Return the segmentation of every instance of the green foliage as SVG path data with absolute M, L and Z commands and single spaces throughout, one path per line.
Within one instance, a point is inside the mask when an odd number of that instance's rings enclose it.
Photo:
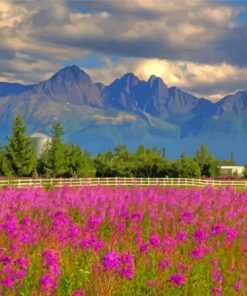
M 218 159 L 214 156 L 209 153 L 208 148 L 206 144 L 202 144 L 199 149 L 196 150 L 195 159 L 198 164 L 199 164 L 201 171 L 201 175 L 203 176 L 212 177 L 219 176 L 220 172 L 219 165 L 220 167 L 220 163 Z
M 0 175 L 5 175 L 3 176 L 11 177 L 12 175 L 12 173 L 10 165 L 7 158 L 6 157 L 4 148 L 0 143 Z
M 185 154 L 183 153 L 182 152 L 180 159 L 176 160 L 172 165 L 174 177 L 180 177 L 187 178 L 196 177 L 200 177 L 201 173 L 201 170 L 199 164 L 192 158 L 187 158 Z
M 135 153 L 130 153 L 125 145 L 119 145 L 115 148 L 114 153 L 110 150 L 106 153 L 102 153 L 97 155 L 94 161 L 97 171 L 96 176 L 101 177 L 116 177 L 114 176 L 123 177 L 162 177 L 167 175 L 169 170 L 169 162 L 161 156 L 160 152 L 157 147 L 151 148 L 145 148 L 142 144 L 138 147 Z
M 95 170 L 94 163 L 90 156 L 89 152 L 85 151 L 81 151 L 80 147 L 75 144 L 64 144 L 62 141 L 63 130 L 61 125 L 59 122 L 55 122 L 52 127 L 52 139 L 51 143 L 48 143 L 46 148 L 44 149 L 43 153 L 38 161 L 38 165 L 37 169 L 39 174 L 46 177 L 95 177 Z
M 5 174 L 9 174 L 11 171 L 15 175 L 20 177 L 23 176 L 31 176 L 35 170 L 36 166 L 36 158 L 33 147 L 32 148 L 32 143 L 30 138 L 26 136 L 25 131 L 26 133 L 26 128 L 23 122 L 21 115 L 18 115 L 15 120 L 13 124 L 13 131 L 12 135 L 8 139 L 8 145 L 5 147 L 6 151 L 5 156 L 2 157 L 2 166 Z
M 247 164 L 245 164 L 243 174 L 243 178 L 247 178 Z
M 67 164 L 66 165 L 67 170 L 66 171 L 66 176 L 69 177 L 94 177 L 96 172 L 93 161 L 90 157 L 90 155 L 88 151 L 81 151 L 80 147 L 78 145 L 72 144 L 68 144 L 66 147 L 66 151 L 65 156 Z
M 62 177 L 66 175 L 66 148 L 62 141 L 63 129 L 60 123 L 60 122 L 57 121 L 53 123 L 51 131 L 52 135 L 52 139 L 51 143 L 48 143 L 46 148 L 41 156 L 40 160 L 39 161 L 38 170 L 39 174 L 41 174 L 47 177 Z
M 203 176 L 214 177 L 220 175 L 220 165 L 227 164 L 234 164 L 233 153 L 230 160 L 221 161 L 209 153 L 208 149 L 206 144 L 202 144 L 196 151 L 194 158 L 188 157 L 183 153 L 179 159 L 174 161 L 170 161 L 165 158 L 165 148 L 160 151 L 157 147 L 147 148 L 141 145 L 133 153 L 129 152 L 126 146 L 121 144 L 117 146 L 114 150 L 110 150 L 105 153 L 99 153 L 96 157 L 91 158 L 89 152 L 81 150 L 79 146 L 75 144 L 64 144 L 62 141 L 63 129 L 59 121 L 54 122 L 51 129 L 52 141 L 48 142 L 40 158 L 36 161 L 35 155 L 30 140 L 25 134 L 26 129 L 23 123 L 20 115 L 18 115 L 13 125 L 13 134 L 9 139 L 9 144 L 5 147 L 0 146 L 0 175 L 10 176 L 30 176 L 36 173 L 41 176 L 46 177 L 145 177 L 182 177 L 186 178 Z

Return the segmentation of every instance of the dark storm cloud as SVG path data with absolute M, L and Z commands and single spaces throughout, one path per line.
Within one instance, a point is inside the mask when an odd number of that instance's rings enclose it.
M 231 64 L 236 65 L 240 67 L 247 66 L 247 25 L 241 25 L 241 26 L 231 29 L 226 35 L 221 38 L 223 39 L 218 40 L 215 45 L 215 49 L 217 53 L 220 53 L 220 58 L 230 63 Z

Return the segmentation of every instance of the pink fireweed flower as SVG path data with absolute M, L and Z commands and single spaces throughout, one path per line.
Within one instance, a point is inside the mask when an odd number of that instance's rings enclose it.
M 180 222 L 187 224 L 192 224 L 192 221 L 194 217 L 192 212 L 190 212 L 184 211 L 181 215 L 179 219 L 179 223 Z
M 221 235 L 221 233 L 223 233 L 225 229 L 225 225 L 222 223 L 218 223 L 213 226 L 212 227 L 211 231 L 212 235 L 216 235 L 217 236 Z
M 52 291 L 57 288 L 58 285 L 57 280 L 56 278 L 48 273 L 47 273 L 41 278 L 39 283 L 40 283 L 41 290 L 45 292 L 49 292 Z
M 241 245 L 243 252 L 247 252 L 247 240 L 243 241 Z
M 226 231 L 225 241 L 229 243 L 231 243 L 236 239 L 238 235 L 238 231 L 236 229 L 232 228 L 228 228 Z
M 186 242 L 188 233 L 186 230 L 182 230 L 178 232 L 176 238 L 178 242 Z
M 141 236 L 137 236 L 139 237 L 136 237 L 135 242 L 137 244 L 141 244 L 142 242 L 143 241 Z
M 106 253 L 103 258 L 101 262 L 101 263 L 105 268 L 107 270 L 118 270 L 118 269 L 120 265 L 120 259 L 119 254 L 115 251 L 111 251 L 107 253 Z
M 97 227 L 99 227 L 101 222 L 102 222 L 102 218 L 100 217 L 95 216 L 97 215 L 91 214 L 89 217 L 88 224 L 89 222 L 89 226 L 91 230 L 95 230 L 99 228 Z
M 26 271 L 22 269 L 18 270 L 16 272 L 16 278 L 19 279 L 24 279 L 26 276 Z
M 217 287 L 213 287 L 212 289 L 211 287 L 211 293 L 214 295 L 221 296 L 222 294 L 222 290 L 221 289 Z
M 82 240 L 79 242 L 79 247 L 80 247 L 85 250 L 88 250 L 90 247 L 90 240 L 86 239 Z
M 165 252 L 169 252 L 173 250 L 177 247 L 177 240 L 171 237 L 168 237 L 164 239 L 162 243 L 162 251 Z
M 24 269 L 24 270 L 28 268 L 29 264 L 29 261 L 23 257 L 19 257 L 21 258 L 17 259 L 16 263 L 17 265 L 18 266 L 23 269 Z
M 24 226 L 30 226 L 31 221 L 31 217 L 29 216 L 25 216 L 27 217 L 23 217 L 20 221 L 20 224 Z
M 141 253 L 147 253 L 149 251 L 150 245 L 147 243 L 141 245 L 139 250 L 140 250 Z
M 72 225 L 69 229 L 68 234 L 69 238 L 73 239 L 78 237 L 79 233 L 78 227 L 76 225 Z
M 47 269 L 51 274 L 58 276 L 60 276 L 61 272 L 59 265 L 56 263 L 51 263 L 53 264 L 49 264 L 49 267 L 48 265 Z
M 237 291 L 239 291 L 243 289 L 243 284 L 241 280 L 237 280 L 233 285 L 233 288 Z
M 158 267 L 162 270 L 163 270 L 170 266 L 170 264 L 169 260 L 165 259 L 161 259 L 163 260 L 159 260 L 158 263 Z
M 185 280 L 184 276 L 183 275 L 178 273 L 179 274 L 174 274 L 170 276 L 169 281 L 173 283 L 178 287 L 179 287 L 184 284 Z
M 193 236 L 194 240 L 200 243 L 201 243 L 207 240 L 209 237 L 208 233 L 203 229 L 199 228 L 194 232 Z
M 151 243 L 149 244 L 153 246 L 153 248 L 157 248 L 160 244 L 160 239 L 158 235 L 152 235 L 150 238 L 149 242 Z
M 212 273 L 212 279 L 213 281 L 218 283 L 221 284 L 222 282 L 222 274 L 220 269 L 219 268 L 215 268 Z
M 7 265 L 8 264 L 12 261 L 10 256 L 9 256 L 4 255 L 0 256 L 0 261 L 3 265 Z
M 148 280 L 147 282 L 147 286 L 150 287 L 154 287 L 155 285 L 155 281 L 153 280 Z
M 181 272 L 184 271 L 186 266 L 185 265 L 183 262 L 179 262 L 178 267 L 177 265 L 177 270 Z
M 12 288 L 14 285 L 14 279 L 10 277 L 6 277 L 5 279 L 0 282 L 4 285 L 2 286 L 4 286 L 8 288 Z
M 134 259 L 132 255 L 133 254 L 127 253 L 129 252 L 124 252 L 122 256 L 121 257 L 121 264 L 119 273 L 124 277 L 125 277 L 130 280 L 133 279 L 134 275 Z
M 218 264 L 218 259 L 217 258 L 213 258 L 211 261 L 211 262 L 213 266 L 217 266 Z
M 197 247 L 195 248 L 194 248 L 190 254 L 190 257 L 196 260 L 202 259 L 204 257 L 205 253 L 203 249 Z
M 92 237 L 89 241 L 89 245 L 96 251 L 100 250 L 105 248 L 105 243 L 103 241 L 99 241 L 95 236 L 93 239 Z
M 143 213 L 141 212 L 133 212 L 131 216 L 132 220 L 132 221 L 137 222 L 138 222 L 142 221 L 143 217 Z
M 117 224 L 117 229 L 121 232 L 125 232 L 126 230 L 126 223 L 124 222 L 120 222 L 122 223 Z
M 84 289 L 82 288 L 80 289 L 75 290 L 72 292 L 72 296 L 85 296 L 86 294 Z
M 44 257 L 46 261 L 46 267 L 47 269 L 50 265 L 57 264 L 58 260 L 58 256 L 57 255 L 54 251 L 48 250 L 46 250 L 42 255 L 43 259 Z

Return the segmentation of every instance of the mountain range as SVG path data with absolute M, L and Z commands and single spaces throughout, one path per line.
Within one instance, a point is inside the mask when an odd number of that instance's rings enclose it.
M 162 79 L 153 75 L 146 81 L 140 79 L 132 73 L 128 73 L 108 85 L 93 82 L 89 75 L 74 65 L 60 70 L 49 79 L 32 85 L 24 85 L 17 83 L 0 82 L 0 141 L 5 142 L 7 137 L 11 132 L 12 123 L 17 113 L 21 113 L 30 133 L 38 130 L 49 134 L 52 122 L 58 118 L 62 123 L 65 131 L 65 140 L 78 143 L 82 148 L 90 150 L 94 154 L 115 146 L 120 143 L 126 144 L 132 150 L 142 143 L 148 146 L 157 146 L 161 148 L 166 148 L 167 157 L 176 159 L 183 150 L 189 155 L 194 154 L 196 148 L 203 143 L 208 144 L 210 151 L 220 158 L 228 158 L 233 151 L 237 163 L 247 162 L 247 91 L 242 91 L 226 96 L 217 102 L 213 102 L 204 98 L 199 98 L 190 93 L 175 87 L 168 87 Z

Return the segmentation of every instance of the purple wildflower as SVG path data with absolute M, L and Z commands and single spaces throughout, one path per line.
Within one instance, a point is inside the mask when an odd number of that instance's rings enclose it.
M 211 287 L 211 293 L 214 295 L 221 296 L 222 294 L 222 293 L 221 289 L 217 287 L 213 287 L 212 289 Z
M 120 265 L 120 260 L 119 255 L 118 253 L 114 251 L 109 251 L 111 252 L 106 253 L 103 258 L 101 262 L 101 263 L 105 268 L 107 270 L 118 270 L 118 269 Z
M 159 260 L 158 263 L 158 267 L 163 270 L 167 268 L 168 266 L 169 268 L 170 262 L 168 260 L 164 259 L 163 260 Z
M 216 235 L 217 236 L 224 232 L 225 228 L 225 225 L 222 223 L 217 223 L 219 224 L 215 224 L 212 228 L 211 231 L 212 235 Z
M 228 241 L 226 242 L 231 243 L 237 238 L 238 234 L 237 230 L 233 228 L 228 228 L 226 231 L 225 241 Z
M 184 276 L 178 273 L 179 274 L 174 274 L 170 276 L 169 281 L 173 283 L 178 287 L 180 287 L 183 283 L 184 285 L 185 280 Z
M 194 232 L 193 236 L 194 240 L 195 240 L 200 243 L 201 243 L 208 239 L 209 235 L 208 234 L 204 229 L 199 228 Z
M 177 241 L 182 242 L 186 242 L 188 233 L 187 231 L 180 230 L 182 231 L 179 231 L 177 234 L 177 238 L 176 236 Z
M 204 257 L 205 253 L 203 249 L 197 247 L 195 248 L 194 248 L 190 254 L 190 257 L 197 260 L 202 259 Z
M 149 251 L 149 247 L 150 247 L 148 243 L 144 244 L 143 243 L 140 247 L 140 252 L 143 253 L 147 253 Z
M 40 286 L 42 291 L 47 292 L 52 291 L 57 287 L 57 283 L 56 278 L 48 273 L 46 273 L 40 280 Z
M 233 288 L 237 291 L 239 291 L 243 289 L 243 284 L 241 280 L 237 280 L 233 285 Z
M 187 224 L 191 224 L 194 217 L 192 212 L 190 212 L 184 211 L 181 215 L 179 219 L 180 222 Z
M 151 245 L 155 248 L 157 248 L 160 244 L 160 239 L 158 235 L 152 235 L 150 238 L 149 243 L 150 241 L 150 245 Z
M 120 274 L 128 279 L 133 279 L 134 275 L 134 259 L 132 255 L 132 254 L 126 252 L 122 255 L 121 259 L 121 263 Z

